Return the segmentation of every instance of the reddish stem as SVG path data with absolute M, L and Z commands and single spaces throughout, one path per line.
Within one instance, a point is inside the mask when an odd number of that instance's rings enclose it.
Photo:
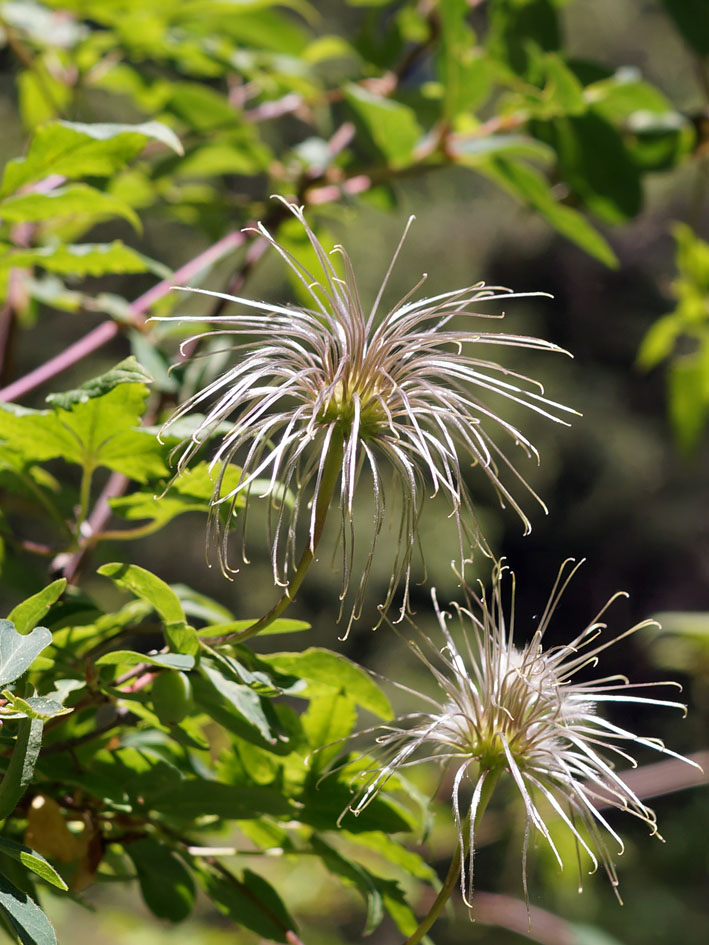
M 98 326 L 58 355 L 0 391 L 0 400 L 5 401 L 17 400 L 99 348 L 118 335 L 122 326 L 116 321 L 107 321 Z M 228 252 L 244 244 L 245 236 L 241 231 L 233 231 L 176 271 L 171 279 L 162 281 L 135 300 L 130 307 L 133 318 L 132 327 L 141 327 L 144 322 L 144 313 L 156 302 L 169 293 L 174 285 L 187 283 L 203 269 L 215 262 Z

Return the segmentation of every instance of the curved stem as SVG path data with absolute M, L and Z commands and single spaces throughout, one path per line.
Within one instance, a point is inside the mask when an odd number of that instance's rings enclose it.
M 294 599 L 314 559 L 341 470 L 344 447 L 344 435 L 339 427 L 335 427 L 328 453 L 322 472 L 316 503 L 314 527 L 292 577 L 279 600 L 265 615 L 244 630 L 217 637 L 203 638 L 203 642 L 209 645 L 243 642 L 265 629 L 281 616 Z
M 461 826 L 462 850 L 460 841 L 457 846 L 451 861 L 444 883 L 428 913 L 422 920 L 416 930 L 406 941 L 403 945 L 417 945 L 439 917 L 443 909 L 457 884 L 462 862 L 469 852 L 470 833 L 469 828 L 469 813 Z M 484 783 L 475 817 L 475 829 L 477 829 L 499 778 L 502 769 L 496 769 L 488 772 Z

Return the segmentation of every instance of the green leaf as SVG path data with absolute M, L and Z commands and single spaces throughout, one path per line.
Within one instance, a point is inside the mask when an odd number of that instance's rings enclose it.
M 21 634 L 26 634 L 30 627 L 35 627 L 39 621 L 43 619 L 51 607 L 59 598 L 65 590 L 67 583 L 66 579 L 62 578 L 53 582 L 39 592 L 33 595 L 15 607 L 8 616 L 8 620 L 13 622 L 17 631 Z M 4 685 L 8 680 L 3 681 L 0 677 L 0 685 Z
M 444 116 L 450 120 L 459 114 L 477 108 L 488 96 L 492 87 L 492 70 L 490 61 L 476 45 L 475 36 L 467 21 L 469 6 L 466 0 L 442 0 L 438 5 L 441 30 L 441 50 L 438 60 L 438 71 L 444 94 Z
M 318 837 L 314 837 L 311 842 L 313 849 L 320 857 L 328 869 L 356 888 L 364 898 L 367 905 L 367 915 L 364 934 L 368 935 L 379 925 L 383 918 L 384 908 L 388 911 L 403 934 L 411 935 L 418 925 L 417 921 L 397 881 L 381 877 L 362 865 L 345 856 Z
M 6 879 L 0 875 L 0 908 L 5 915 L 7 921 L 18 937 L 22 945 L 57 945 L 56 935 L 47 917 L 34 900 L 26 893 L 21 891 Z
M 553 0 L 494 0 L 490 7 L 487 44 L 492 55 L 507 63 L 518 75 L 525 75 L 533 68 L 536 60 L 535 53 L 537 49 L 552 51 L 559 49 L 562 41 L 561 29 L 557 12 Z
M 46 193 L 28 193 L 11 196 L 0 203 L 0 219 L 11 222 L 36 222 L 56 219 L 60 217 L 82 215 L 92 220 L 118 216 L 122 216 L 134 225 L 136 231 L 141 229 L 140 219 L 133 209 L 121 199 L 90 186 L 80 183 L 58 188 Z
M 117 374 L 110 372 L 74 391 L 51 397 L 53 410 L 31 410 L 11 404 L 0 404 L 0 437 L 6 440 L 8 446 L 23 454 L 27 461 L 33 462 L 60 457 L 90 470 L 102 465 L 140 481 L 166 475 L 165 449 L 150 432 L 135 428 L 143 411 L 147 393 L 145 383 L 138 383 L 130 372 L 125 383 L 120 381 L 123 372 L 117 369 Z M 66 402 L 68 409 L 61 407 Z
M 0 708 L 0 718 L 18 718 L 23 717 L 33 719 L 45 720 L 69 713 L 72 709 L 67 709 L 55 700 L 44 696 L 35 696 L 25 699 L 14 694 L 5 688 L 1 693 L 7 701 L 7 706 Z
M 20 863 L 32 872 L 50 884 L 64 891 L 68 889 L 67 885 L 51 864 L 43 857 L 28 847 L 0 836 L 0 851 Z
M 266 880 L 249 870 L 245 870 L 241 881 L 234 876 L 228 877 L 203 869 L 197 873 L 206 893 L 221 912 L 228 916 L 238 924 L 254 932 L 258 935 L 277 942 L 286 943 L 294 940 L 287 933 L 296 932 L 297 928 L 276 891 Z
M 42 738 L 43 723 L 40 719 L 21 718 L 17 725 L 18 732 L 7 769 L 0 785 L 0 820 L 7 818 L 17 806 L 32 778 L 34 767 L 40 751 Z
M 16 249 L 0 254 L 0 275 L 12 268 L 28 268 L 39 266 L 48 271 L 77 276 L 100 276 L 109 273 L 134 273 L 147 271 L 153 267 L 151 260 L 137 251 L 127 246 L 120 240 L 115 240 L 111 243 L 99 244 L 100 243 L 63 244 L 24 249 Z
M 709 343 L 704 352 L 700 351 L 694 354 L 677 358 L 670 363 L 668 374 L 668 407 L 671 424 L 678 444 L 685 453 L 691 453 L 697 445 L 709 417 Z
M 210 499 L 214 492 L 216 483 L 209 471 L 209 462 L 202 462 L 185 471 L 175 478 L 165 494 L 156 496 L 155 490 L 135 492 L 129 495 L 110 500 L 111 508 L 123 517 L 129 520 L 151 519 L 156 525 L 163 526 L 176 517 L 189 511 L 209 512 Z M 222 483 L 222 491 L 225 495 L 239 484 L 241 473 L 238 467 L 231 465 L 226 469 Z M 235 508 L 242 508 L 246 500 L 242 494 L 236 497 Z
M 315 835 L 311 841 L 312 848 L 322 860 L 329 871 L 337 875 L 354 887 L 361 893 L 367 905 L 367 912 L 364 935 L 368 935 L 376 929 L 383 919 L 384 913 L 382 896 L 371 873 L 352 859 L 343 857 L 337 850 Z
M 709 55 L 709 7 L 704 0 L 661 0 L 662 4 L 682 36 L 691 49 L 703 56 Z
M 389 862 L 398 866 L 409 875 L 431 883 L 435 886 L 440 885 L 436 871 L 417 853 L 408 849 L 395 841 L 388 835 L 379 831 L 354 833 L 344 830 L 343 834 L 353 842 L 375 852 Z
M 343 749 L 343 743 L 351 733 L 356 723 L 357 715 L 354 700 L 331 688 L 323 695 L 312 699 L 308 709 L 302 716 L 303 730 L 313 751 L 311 758 L 311 772 L 316 774 L 326 768 L 329 764 Z
M 559 204 L 554 198 L 546 181 L 541 174 L 532 167 L 499 157 L 479 165 L 479 170 L 515 196 L 538 211 L 554 228 L 587 252 L 608 266 L 614 268 L 618 266 L 617 257 L 605 239 L 584 218 L 581 214 L 569 207 Z
M 543 125 L 535 124 L 535 131 L 557 151 L 561 175 L 590 210 L 610 223 L 620 223 L 638 214 L 642 206 L 642 194 L 639 171 L 632 160 L 618 131 L 599 114 L 590 109 L 586 114 L 566 117 Z
M 196 894 L 194 882 L 191 874 L 181 859 L 167 845 L 148 838 L 125 844 L 125 850 L 135 867 L 144 901 L 153 914 L 160 918 L 176 923 L 184 920 L 192 911 Z
M 253 624 L 257 618 L 248 618 L 250 619 L 235 620 L 214 624 L 200 628 L 198 632 L 201 637 L 221 636 L 232 633 L 239 633 Z M 279 618 L 258 634 L 262 636 L 293 633 L 309 629 L 311 625 L 305 621 L 291 618 Z
M 178 597 L 166 583 L 146 569 L 133 565 L 119 563 L 107 564 L 98 569 L 98 573 L 111 579 L 119 586 L 128 590 L 136 596 L 150 603 L 163 621 L 166 641 L 172 650 L 179 653 L 195 656 L 200 648 L 199 640 L 193 628 L 187 626 L 185 615 Z
M 401 166 L 410 163 L 415 146 L 423 136 L 423 132 L 417 121 L 414 110 L 398 102 L 378 96 L 357 84 L 349 84 L 344 87 L 346 101 L 364 125 L 376 146 L 392 166 Z
M 389 700 L 366 672 L 360 667 L 343 656 L 325 649 L 313 647 L 299 653 L 281 653 L 262 655 L 261 659 L 283 674 L 299 677 L 313 683 L 339 691 L 350 698 L 357 704 L 384 719 L 392 719 L 393 713 Z
M 0 620 L 0 686 L 4 686 L 20 677 L 30 666 L 38 654 L 52 642 L 52 633 L 44 627 L 35 627 L 30 633 L 22 634 L 17 632 L 11 620 Z
M 246 723 L 257 731 L 267 743 L 275 743 L 275 738 L 261 698 L 250 686 L 238 683 L 224 674 L 212 659 L 203 657 L 199 667 L 201 676 L 194 679 L 195 701 L 203 708 L 209 707 L 210 713 L 215 713 L 220 721 L 225 725 L 224 714 L 231 716 L 236 715 L 238 723 Z M 242 724 L 237 724 L 237 732 L 242 731 Z
M 131 356 L 118 363 L 115 367 L 101 375 L 87 381 L 78 388 L 59 393 L 53 393 L 47 396 L 46 401 L 55 407 L 65 410 L 71 410 L 76 404 L 83 404 L 92 399 L 102 397 L 123 384 L 135 384 L 146 385 L 150 383 L 152 378 L 135 358 Z
M 583 88 L 574 74 L 559 56 L 555 53 L 547 53 L 539 62 L 544 71 L 544 86 L 539 107 L 535 106 L 532 111 L 535 116 L 549 118 L 557 116 L 580 115 L 586 111 L 586 103 L 583 92 Z
M 675 311 L 658 319 L 648 330 L 641 343 L 637 357 L 637 365 L 644 370 L 649 370 L 656 366 L 673 352 L 677 341 L 684 329 L 683 321 Z
M 6 166 L 0 189 L 0 196 L 5 196 L 32 182 L 42 179 L 50 174 L 72 179 L 86 176 L 108 177 L 123 167 L 139 153 L 150 139 L 159 141 L 179 154 L 183 152 L 179 140 L 168 127 L 156 121 L 133 125 L 125 124 L 88 124 L 59 121 L 46 123 L 38 128 L 31 142 L 27 156 L 10 161 Z
M 151 655 L 125 650 L 120 650 L 106 653 L 95 661 L 95 665 L 117 665 L 132 666 L 139 665 L 144 663 L 166 669 L 181 671 L 188 671 L 195 667 L 194 656 L 180 653 L 171 653 Z
M 237 122 L 239 117 L 237 112 L 224 95 L 205 85 L 194 82 L 176 82 L 171 85 L 172 94 L 165 107 L 194 130 L 203 132 L 213 128 L 229 129 Z
M 150 805 L 156 809 L 163 809 L 170 820 L 176 819 L 190 823 L 202 817 L 211 816 L 226 820 L 249 820 L 266 814 L 276 816 L 293 816 L 293 811 L 280 790 L 261 785 L 255 786 L 241 784 L 233 785 L 198 778 L 181 780 L 166 786 L 162 792 L 153 792 L 150 798 Z
M 519 134 L 507 134 L 487 135 L 476 138 L 473 132 L 471 135 L 455 135 L 452 144 L 453 152 L 456 158 L 456 162 L 468 166 L 476 166 L 480 160 L 497 154 L 508 157 L 518 157 L 541 161 L 547 164 L 554 160 L 554 152 L 550 147 L 542 142 L 528 136 Z

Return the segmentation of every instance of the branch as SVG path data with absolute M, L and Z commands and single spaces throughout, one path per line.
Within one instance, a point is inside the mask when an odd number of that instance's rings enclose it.
M 101 324 L 58 355 L 0 391 L 0 400 L 5 401 L 17 400 L 99 348 L 118 335 L 124 326 L 112 320 Z M 133 319 L 129 326 L 141 328 L 144 324 L 144 314 L 153 304 L 168 294 L 174 285 L 184 284 L 192 279 L 202 270 L 245 242 L 245 235 L 240 231 L 233 231 L 177 270 L 171 278 L 160 282 L 136 299 L 129 308 Z

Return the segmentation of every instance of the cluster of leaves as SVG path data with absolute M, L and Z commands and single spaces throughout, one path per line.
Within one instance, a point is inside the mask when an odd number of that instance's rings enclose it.
M 206 460 L 173 482 L 169 456 L 185 426 L 160 443 L 156 429 L 172 400 L 182 400 L 220 368 L 218 346 L 203 340 L 201 352 L 213 356 L 168 375 L 170 333 L 143 321 L 148 302 L 85 287 L 84 278 L 150 272 L 163 279 L 163 308 L 170 272 L 146 253 L 144 231 L 165 218 L 213 243 L 259 217 L 288 245 L 282 211 L 263 200 L 273 190 L 312 204 L 360 199 L 392 210 L 398 179 L 456 166 L 485 177 L 598 260 L 613 267 L 616 254 L 597 225 L 619 224 L 641 212 L 645 175 L 670 169 L 697 155 L 697 130 L 660 91 L 631 70 L 615 71 L 565 55 L 559 0 L 492 0 L 474 11 L 466 0 L 392 4 L 368 0 L 348 36 L 324 33 L 318 11 L 304 0 L 276 4 L 267 0 L 8 0 L 0 3 L 0 31 L 16 68 L 18 115 L 29 140 L 22 156 L 7 162 L 0 184 L 0 288 L 5 300 L 1 323 L 30 327 L 50 309 L 108 316 L 106 339 L 124 333 L 135 355 L 73 390 L 48 395 L 45 409 L 0 405 L 0 538 L 4 581 L 22 600 L 0 626 L 2 781 L 0 785 L 0 919 L 23 944 L 51 945 L 55 933 L 37 904 L 40 884 L 76 896 L 91 882 L 137 879 L 150 910 L 174 922 L 187 917 L 201 888 L 223 913 L 264 938 L 293 942 L 297 924 L 260 869 L 243 868 L 263 854 L 315 859 L 366 899 L 368 931 L 388 912 L 405 935 L 416 923 L 397 875 L 437 884 L 433 869 L 391 835 L 418 829 L 425 818 L 413 789 L 402 778 L 391 782 L 407 803 L 382 795 L 357 818 L 346 813 L 351 781 L 368 761 L 345 756 L 337 773 L 321 780 L 356 724 L 358 709 L 385 720 L 392 714 L 385 696 L 359 666 L 316 647 L 258 657 L 244 645 L 218 646 L 209 642 L 250 623 L 188 587 L 170 587 L 157 575 L 124 560 L 95 569 L 91 555 L 96 546 L 151 535 L 187 511 L 207 514 L 213 485 Z M 709 405 L 706 330 L 707 248 L 682 231 L 678 309 L 648 337 L 642 356 L 648 366 L 668 356 L 680 334 L 694 337 L 698 349 L 673 362 L 672 403 L 684 443 L 694 443 Z M 701 3 L 689 19 L 682 2 L 665 4 L 689 44 L 703 43 Z M 306 630 L 305 624 L 283 619 L 270 628 L 274 634 Z M 96 241 L 98 232 L 134 233 Z M 94 123 L 96 113 L 123 120 Z
M 0 628 L 2 685 L 11 684 L 32 665 L 19 690 L 3 690 L 2 718 L 7 768 L 0 789 L 0 816 L 11 815 L 0 851 L 21 864 L 8 872 L 8 882 L 16 882 L 0 906 L 23 942 L 51 943 L 55 934 L 30 896 L 21 866 L 60 888 L 78 892 L 95 879 L 138 878 L 145 901 L 157 916 L 179 922 L 191 912 L 198 886 L 204 889 L 220 910 L 265 937 L 280 941 L 296 927 L 272 886 L 252 869 L 237 875 L 222 865 L 223 849 L 212 852 L 213 835 L 223 833 L 246 850 L 319 857 L 330 870 L 364 894 L 368 904 L 367 928 L 375 928 L 387 909 L 407 934 L 416 924 L 399 883 L 370 869 L 371 853 L 418 878 L 436 879 L 422 859 L 395 843 L 389 834 L 413 829 L 421 818 L 392 800 L 379 799 L 360 817 L 345 814 L 357 763 L 319 789 L 319 781 L 355 725 L 358 707 L 383 719 L 392 717 L 388 700 L 366 673 L 340 655 L 316 648 L 257 657 L 244 646 L 214 649 L 209 639 L 240 630 L 249 623 L 187 587 L 170 588 L 159 577 L 135 565 L 112 562 L 98 571 L 133 599 L 108 613 L 83 591 L 59 578 L 17 606 Z M 145 373 L 132 358 L 78 389 L 49 396 L 50 409 L 30 410 L 7 404 L 0 411 L 0 435 L 5 443 L 3 486 L 46 515 L 51 540 L 67 555 L 85 551 L 80 530 L 93 496 L 92 477 L 102 466 L 125 475 L 136 485 L 131 494 L 112 500 L 116 513 L 142 526 L 92 535 L 92 543 L 155 531 L 186 511 L 207 511 L 212 485 L 205 462 L 196 466 L 159 499 L 169 479 L 165 450 L 153 430 L 138 426 L 148 392 Z M 279 634 L 306 630 L 304 622 L 281 618 L 268 631 Z M 61 456 L 63 475 L 52 475 L 44 464 Z M 42 857 L 51 856 L 58 873 Z
M 671 292 L 677 303 L 675 309 L 656 321 L 645 336 L 638 355 L 638 363 L 642 368 L 651 369 L 666 359 L 669 363 L 667 377 L 669 415 L 678 444 L 685 452 L 691 452 L 697 445 L 709 418 L 709 244 L 701 239 L 686 224 L 677 224 L 674 231 L 677 247 L 676 262 L 678 273 L 671 285 Z

